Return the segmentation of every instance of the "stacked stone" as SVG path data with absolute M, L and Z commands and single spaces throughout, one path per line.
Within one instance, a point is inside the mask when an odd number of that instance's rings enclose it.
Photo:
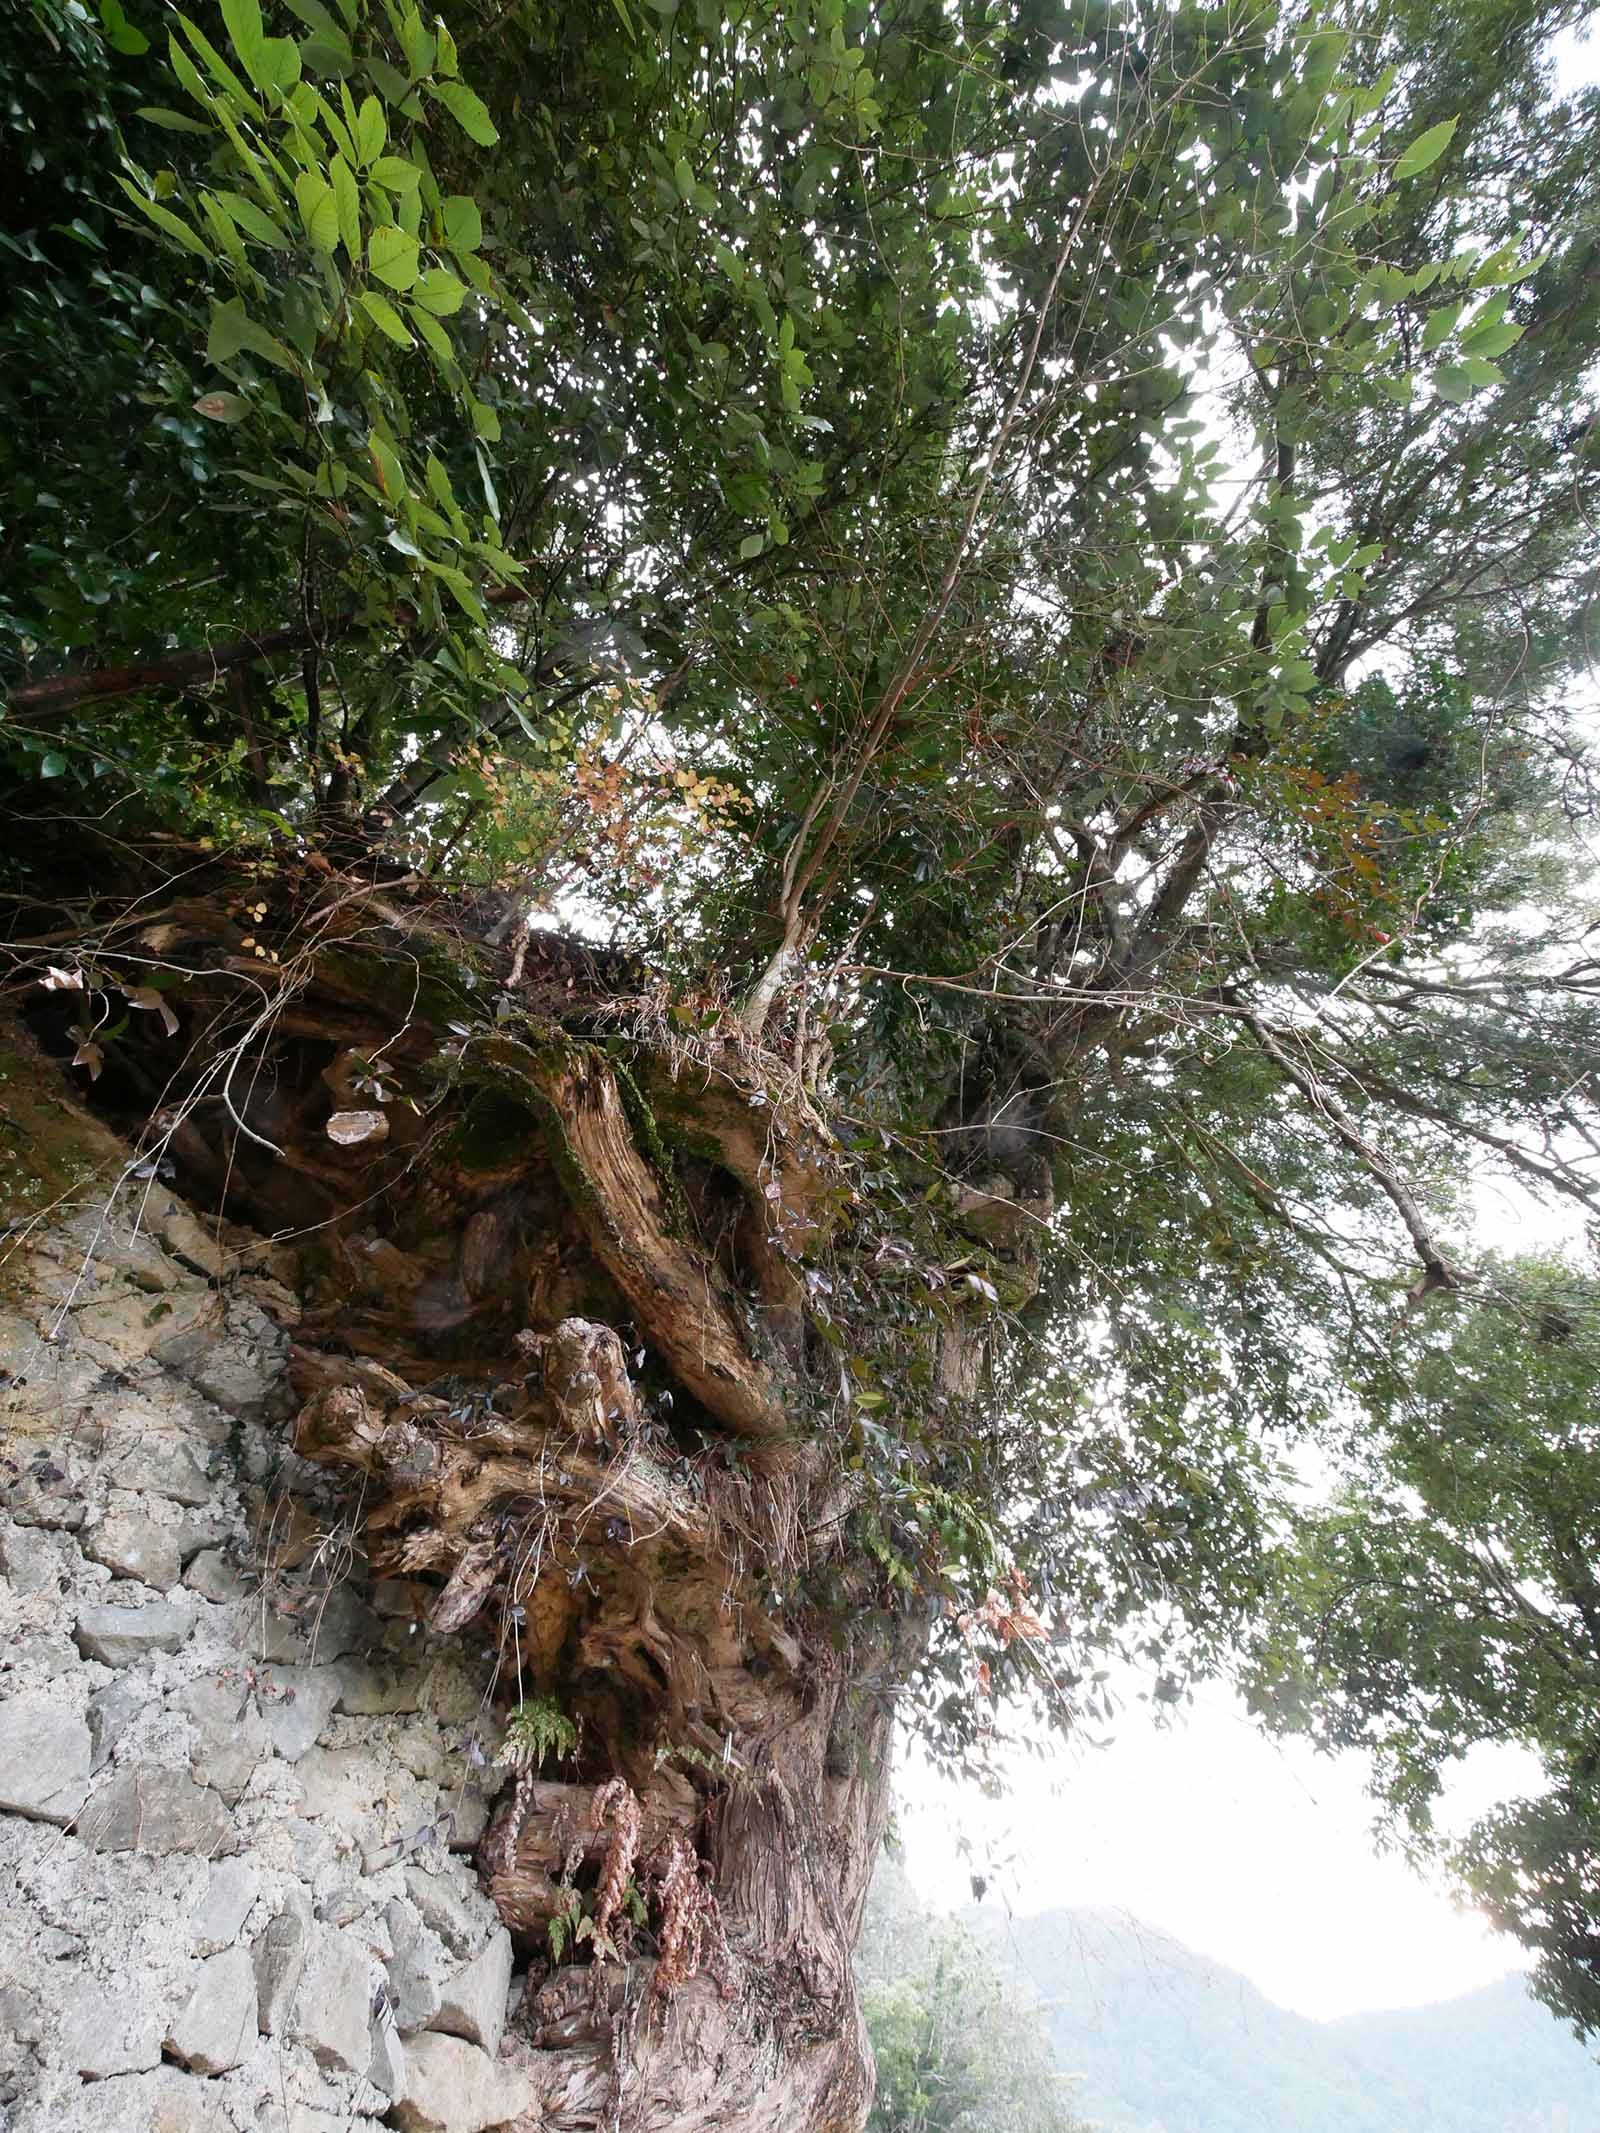
M 463 1855 L 485 1828 L 488 1676 L 418 1627 L 418 1594 L 392 1582 L 371 1592 L 321 1476 L 285 1454 L 283 1372 L 296 1307 L 259 1244 L 213 1235 L 165 1191 L 139 1182 L 37 1230 L 0 1270 L 0 1887 L 0 2127 L 18 2133 L 332 2133 L 364 2124 L 477 2133 L 534 2111 L 532 2075 L 502 2050 L 511 1980 L 511 1943 Z

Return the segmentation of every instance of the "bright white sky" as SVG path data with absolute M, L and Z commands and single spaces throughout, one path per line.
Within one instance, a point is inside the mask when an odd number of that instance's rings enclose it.
M 970 1873 L 989 1875 L 987 1903 L 1028 1915 L 1059 1906 L 1100 1905 L 1125 1911 L 1248 1977 L 1273 2002 L 1314 2017 L 1441 2000 L 1491 1981 L 1527 1961 L 1515 1943 L 1495 1936 L 1394 1856 L 1376 1855 L 1360 1758 L 1318 1756 L 1304 1743 L 1274 1743 L 1259 1732 L 1226 1690 L 1207 1693 L 1188 1715 L 1158 1730 L 1144 1705 L 1129 1704 L 1108 1747 L 1066 1746 L 1010 1764 L 1005 1798 L 993 1801 L 942 1782 L 911 1758 L 897 1773 L 897 1798 L 905 1865 L 921 1896 L 942 1909 L 971 1903 Z M 1451 1799 L 1462 1820 L 1516 1790 L 1526 1765 L 1509 1753 L 1474 1765 Z

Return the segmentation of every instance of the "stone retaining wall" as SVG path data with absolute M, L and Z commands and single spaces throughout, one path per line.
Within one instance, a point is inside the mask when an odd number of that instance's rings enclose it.
M 464 1854 L 481 1835 L 495 1782 L 487 1668 L 419 1629 L 413 1588 L 369 1583 L 325 1479 L 285 1453 L 283 1370 L 296 1308 L 259 1246 L 230 1233 L 225 1247 L 163 1188 L 138 1182 L 38 1225 L 0 1273 L 0 1976 L 0 2130 L 13 2133 L 324 2133 L 374 2124 L 469 2133 L 515 2121 L 532 2090 L 505 2035 L 512 1949 Z

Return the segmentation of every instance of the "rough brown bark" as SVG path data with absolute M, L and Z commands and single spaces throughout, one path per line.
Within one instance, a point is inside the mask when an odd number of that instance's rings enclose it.
M 294 1449 L 344 1475 L 374 1575 L 413 1582 L 427 1627 L 488 1645 L 507 1731 L 506 1786 L 480 1865 L 529 1971 L 516 2048 L 530 2065 L 541 2127 L 737 2133 L 856 2133 L 872 2082 L 849 1962 L 885 1817 L 893 1694 L 920 1652 L 926 1618 L 879 1603 L 843 1635 L 780 1593 L 807 1569 L 806 1529 L 841 1529 L 842 1485 L 827 1456 L 822 1389 L 809 1377 L 798 1265 L 829 1244 L 828 1142 L 804 1098 L 773 1102 L 758 1057 L 738 1038 L 685 1052 L 646 1037 L 574 979 L 568 952 L 547 943 L 494 1020 L 480 1006 L 504 966 L 419 912 L 308 878 L 272 968 L 251 967 L 250 1013 L 241 1013 L 242 922 L 205 898 L 163 918 L 159 943 L 188 1054 L 174 1072 L 152 1016 L 109 1099 L 152 1114 L 192 1188 L 269 1233 L 304 1302 L 291 1376 L 300 1399 Z M 544 1698 L 578 1736 L 538 1761 L 515 1721 Z M 969 1381 L 981 1334 L 957 1325 L 940 1333 L 940 1381 Z

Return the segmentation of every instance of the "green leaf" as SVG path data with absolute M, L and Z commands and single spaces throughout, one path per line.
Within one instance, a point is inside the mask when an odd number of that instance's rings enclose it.
M 381 492 L 392 503 L 397 503 L 407 495 L 408 489 L 401 465 L 389 442 L 373 431 L 368 438 L 368 446 Z
M 328 167 L 337 209 L 340 235 L 351 263 L 359 266 L 361 255 L 361 226 L 358 188 L 354 175 L 342 156 L 335 156 Z
M 436 42 L 424 26 L 418 13 L 411 9 L 402 18 L 399 25 L 400 39 L 413 79 L 419 79 L 432 73 L 436 54 Z
M 485 105 L 475 92 L 459 81 L 441 81 L 428 84 L 428 93 L 448 110 L 469 138 L 482 147 L 493 146 L 499 141 L 499 136 Z
M 214 305 L 207 347 L 208 360 L 220 366 L 227 363 L 239 352 L 247 350 L 292 375 L 300 376 L 300 369 L 291 350 L 245 311 L 242 299 L 233 299 L 226 303 Z
M 170 131 L 197 134 L 211 133 L 214 129 L 203 122 L 166 107 L 140 107 L 135 111 L 135 116 Z
M 761 533 L 753 533 L 742 539 L 738 552 L 742 560 L 752 560 L 761 553 L 765 545 L 765 535 Z
M 220 10 L 234 53 L 254 79 L 256 65 L 266 38 L 259 0 L 220 0 Z
M 364 309 L 386 336 L 398 346 L 409 349 L 414 346 L 414 340 L 397 310 L 386 298 L 374 291 L 364 291 L 359 300 Z
M 500 418 L 496 408 L 474 397 L 471 403 L 471 417 L 475 433 L 487 442 L 498 442 L 502 435 Z
M 371 178 L 392 193 L 404 193 L 414 190 L 420 183 L 422 173 L 418 166 L 403 158 L 391 155 L 378 158 L 373 164 L 370 174 Z
M 1428 315 L 1421 338 L 1421 349 L 1425 352 L 1431 351 L 1440 345 L 1452 332 L 1463 308 L 1462 302 L 1437 308 Z
M 448 511 L 454 511 L 458 506 L 447 471 L 436 455 L 430 452 L 426 462 L 426 477 L 429 490 L 441 506 Z
M 1468 332 L 1463 338 L 1462 347 L 1469 356 L 1487 358 L 1501 355 L 1523 337 L 1524 328 L 1510 322 L 1491 322 Z
M 1435 390 L 1441 398 L 1452 404 L 1462 404 L 1471 397 L 1476 387 L 1471 375 L 1463 365 L 1444 365 L 1433 373 L 1433 383 Z
M 363 164 L 370 164 L 382 155 L 387 141 L 387 125 L 382 105 L 376 97 L 369 95 L 363 99 L 355 121 L 354 134 L 357 155 Z
M 131 181 L 119 175 L 117 181 L 132 202 L 158 229 L 193 255 L 209 263 L 213 255 L 208 245 L 182 220 L 146 197 Z
M 302 172 L 295 181 L 295 199 L 310 242 L 316 250 L 331 254 L 338 244 L 340 232 L 339 211 L 333 186 L 317 172 Z
M 1451 118 L 1427 130 L 1404 151 L 1394 167 L 1393 176 L 1396 181 L 1406 180 L 1429 168 L 1445 152 L 1456 130 L 1459 119 Z
M 374 228 L 368 242 L 368 268 L 370 273 L 390 287 L 401 291 L 410 289 L 417 279 L 419 250 L 416 240 L 392 223 Z
M 149 39 L 129 22 L 119 0 L 101 0 L 100 15 L 109 42 L 117 52 L 137 57 L 150 49 Z
M 459 252 L 475 252 L 481 247 L 483 232 L 481 214 L 476 202 L 468 196 L 456 195 L 447 198 L 443 203 L 442 220 L 446 240 L 450 247 Z
M 243 195 L 226 190 L 218 195 L 234 221 L 248 236 L 273 249 L 286 251 L 292 249 L 292 240 L 286 231 L 272 218 Z
M 454 364 L 454 350 L 446 329 L 427 310 L 419 307 L 411 312 L 411 321 L 441 367 Z
M 460 309 L 466 293 L 465 285 L 453 274 L 442 268 L 435 268 L 421 275 L 412 292 L 414 302 L 437 316 L 450 316 Z
M 43 779 L 52 779 L 63 775 L 68 769 L 67 757 L 57 751 L 48 751 L 41 758 L 39 776 Z

